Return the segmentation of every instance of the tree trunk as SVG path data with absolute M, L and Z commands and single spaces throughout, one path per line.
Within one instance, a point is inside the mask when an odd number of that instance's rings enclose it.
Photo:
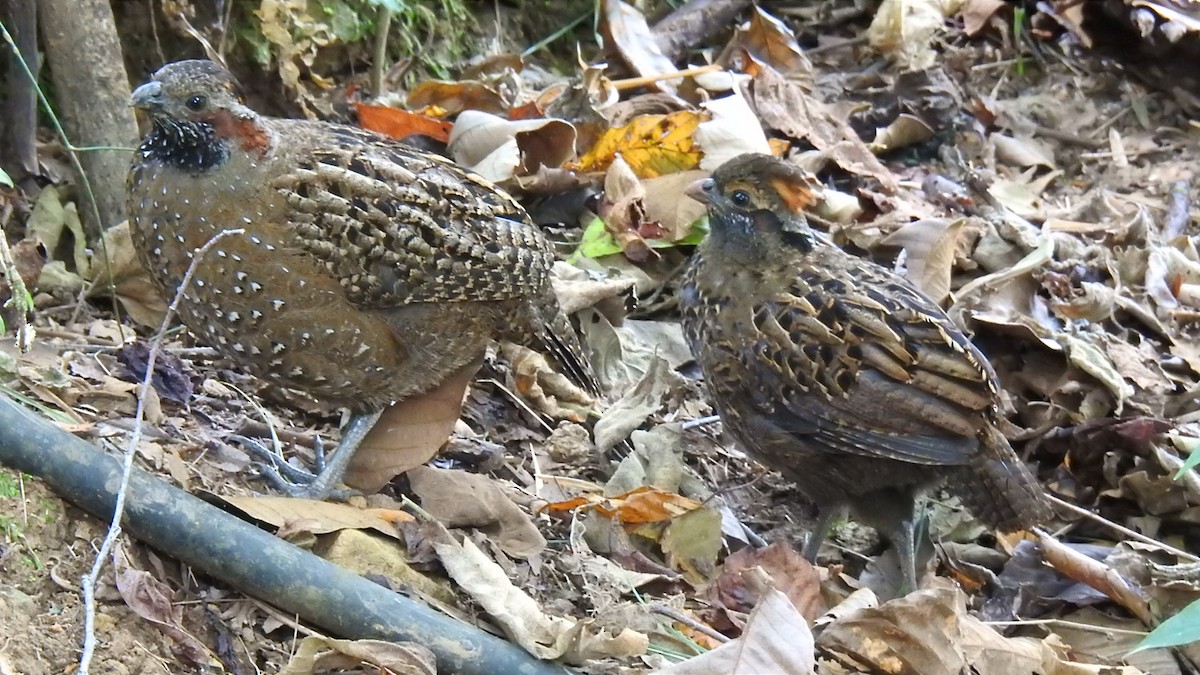
M 12 164 L 8 166 L 13 180 L 20 182 L 29 176 L 39 172 L 36 150 L 36 125 L 37 101 L 34 87 L 22 67 L 16 54 L 9 53 L 8 58 L 7 79 L 8 95 L 5 107 L 5 144 Z M 39 58 L 37 46 L 36 7 L 25 0 L 5 0 L 5 19 L 20 52 L 31 70 L 36 75 L 39 70 Z
M 129 105 L 130 88 L 122 64 L 121 49 L 109 0 L 39 0 L 38 5 L 44 48 L 55 86 L 57 110 L 73 144 L 79 146 L 134 147 L 138 138 L 136 120 Z M 89 208 L 80 208 L 87 216 L 90 236 L 96 236 L 101 229 L 125 220 L 125 177 L 131 160 L 128 152 L 115 149 L 81 152 L 81 161 L 95 195 L 101 222 L 96 224 Z

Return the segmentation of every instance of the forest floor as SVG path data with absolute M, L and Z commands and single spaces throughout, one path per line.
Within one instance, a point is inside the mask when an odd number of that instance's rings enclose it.
M 863 39 L 871 12 L 807 16 L 792 3 L 766 3 L 727 51 L 728 30 L 701 46 L 748 87 L 736 109 L 699 104 L 729 95 L 710 70 L 662 91 L 600 84 L 593 71 L 561 73 L 584 96 L 558 100 L 535 52 L 519 72 L 497 60 L 439 91 L 420 90 L 422 113 L 459 103 L 501 113 L 495 132 L 550 166 L 539 173 L 451 137 L 448 154 L 515 191 L 575 267 L 559 269 L 561 297 L 577 321 L 606 393 L 588 416 L 530 390 L 523 354 L 497 346 L 468 390 L 462 415 L 426 410 L 419 422 L 399 423 L 406 468 L 424 463 L 442 444 L 419 436 L 425 423 L 455 433 L 438 458 L 350 505 L 394 518 L 390 533 L 340 524 L 339 505 L 259 499 L 272 493 L 231 433 L 282 438 L 285 455 L 310 462 L 313 434 L 336 440 L 340 417 L 305 413 L 181 331 L 162 342 L 165 380 L 153 396 L 135 463 L 164 481 L 282 530 L 280 535 L 420 599 L 594 672 L 644 672 L 708 652 L 732 637 L 761 651 L 730 661 L 694 663 L 689 672 L 881 672 L 888 657 L 913 674 L 955 673 L 972 663 L 980 673 L 1195 673 L 1196 648 L 1128 653 L 1156 625 L 1200 597 L 1192 564 L 1199 549 L 1200 483 L 1172 477 L 1200 442 L 1199 142 L 1191 101 L 1147 85 L 1060 30 L 1055 38 L 1014 34 L 1012 9 L 973 1 L 932 40 L 885 49 Z M 904 272 L 966 329 L 993 364 L 1004 389 L 1014 445 L 1049 493 L 1095 516 L 1060 508 L 1044 532 L 1002 537 L 986 531 L 943 494 L 934 497 L 928 528 L 935 542 L 921 591 L 895 601 L 894 558 L 869 528 L 840 522 L 814 568 L 798 555 L 814 511 L 788 482 L 745 457 L 715 424 L 689 423 L 713 413 L 683 340 L 674 299 L 679 267 L 699 237 L 701 208 L 680 193 L 717 158 L 755 149 L 792 154 L 829 186 L 831 232 L 840 244 Z M 4 190 L 0 199 L 17 206 L 5 229 L 18 261 L 33 265 L 36 342 L 23 354 L 7 336 L 0 345 L 0 389 L 84 439 L 121 454 L 131 442 L 138 380 L 129 364 L 142 362 L 162 307 L 143 277 L 123 276 L 116 304 L 100 296 L 78 305 L 67 278 L 88 279 L 78 258 L 44 242 L 79 235 L 69 170 L 34 190 Z M 134 539 L 123 537 L 96 590 L 96 673 L 232 672 L 315 672 L 293 657 L 316 628 Z M 80 580 L 91 568 L 107 527 L 35 478 L 0 466 L 0 675 L 75 672 L 84 633 Z M 444 527 L 477 547 L 543 614 L 530 621 L 553 635 L 533 637 L 485 612 L 489 592 L 445 572 L 451 565 L 430 548 L 428 527 Z M 642 27 L 620 12 L 607 16 L 611 60 L 642 76 L 653 69 Z M 336 672 L 400 672 L 372 647 Z M 574 125 L 569 139 L 521 107 L 537 99 Z M 316 114 L 349 108 L 287 85 L 277 86 Z M 786 606 L 744 570 L 766 569 Z M 65 168 L 60 149 L 45 143 L 46 165 Z M 117 260 L 129 252 L 115 235 L 107 250 Z M 1135 530 L 1151 543 L 1131 540 L 1108 523 Z M 662 131 L 651 143 L 638 114 Z M 1114 591 L 1110 573 L 1137 591 Z M 837 136 L 850 127 L 866 141 Z M 921 72 L 901 76 L 905 60 Z

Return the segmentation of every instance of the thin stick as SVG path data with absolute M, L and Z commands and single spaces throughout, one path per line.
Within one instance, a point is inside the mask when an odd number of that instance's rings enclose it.
M 666 616 L 677 622 L 684 624 L 722 643 L 730 642 L 730 638 L 720 633 L 711 627 L 671 607 L 659 603 L 649 604 L 649 611 Z
M 712 415 L 709 416 L 697 418 L 684 422 L 680 425 L 681 430 L 689 430 L 691 429 L 709 425 L 720 421 L 720 415 Z
M 590 11 L 579 16 L 566 24 L 563 28 L 559 29 L 526 49 L 520 55 L 522 59 L 540 50 L 569 32 L 573 30 L 593 16 L 593 12 Z
M 1054 625 L 1066 626 L 1085 631 L 1096 632 L 1106 634 L 1121 634 L 1140 637 L 1147 635 L 1147 631 L 1138 631 L 1122 629 L 1099 625 L 1093 625 L 1059 619 L 1043 619 L 1041 620 L 985 621 L 981 622 L 987 625 L 1000 627 Z
M 1101 524 L 1131 539 L 1159 547 L 1168 552 L 1181 558 L 1195 562 L 1200 562 L 1200 557 L 1184 551 L 1120 525 L 1099 515 L 1051 495 L 1047 494 L 1047 498 L 1053 503 L 1072 512 Z
M 693 76 L 715 72 L 720 72 L 724 70 L 723 66 L 716 64 L 710 64 L 667 73 L 656 74 L 642 77 L 615 80 L 610 83 L 619 91 L 636 88 L 664 80 Z
M 134 421 L 135 427 L 125 452 L 121 480 L 117 494 L 111 524 L 90 572 L 82 578 L 83 596 L 85 607 L 84 643 L 78 671 L 79 675 L 86 675 L 96 646 L 95 629 L 95 605 L 94 590 L 105 561 L 121 532 L 121 522 L 136 449 L 142 437 L 147 395 L 152 384 L 154 368 L 164 335 L 170 322 L 177 312 L 182 299 L 199 263 L 207 252 L 224 237 L 237 234 L 244 234 L 245 230 L 240 228 L 220 231 L 192 253 L 192 260 L 153 339 L 148 353 L 146 370 L 138 389 L 137 404 Z
M 388 40 L 393 14 L 391 9 L 381 5 L 379 11 L 379 18 L 377 24 L 377 32 L 374 47 L 373 61 L 370 72 L 371 95 L 377 99 L 384 95 L 384 75 Z

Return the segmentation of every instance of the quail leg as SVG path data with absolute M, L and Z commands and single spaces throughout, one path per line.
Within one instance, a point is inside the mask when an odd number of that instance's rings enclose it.
M 894 548 L 899 562 L 901 578 L 898 594 L 902 596 L 919 588 L 916 571 L 918 516 L 923 510 L 923 500 L 914 488 L 895 488 L 875 492 L 863 497 L 863 502 L 856 510 L 862 521 L 876 529 Z
M 357 492 L 336 487 L 344 476 L 354 454 L 366 435 L 379 419 L 381 411 L 353 415 L 342 431 L 342 438 L 331 460 L 326 462 L 321 443 L 317 443 L 315 464 L 316 474 L 289 465 L 259 442 L 243 437 L 232 437 L 265 463 L 258 466 L 264 478 L 282 492 L 292 497 L 320 500 L 329 499 L 344 501 Z
M 845 509 L 825 507 L 819 510 L 818 521 L 809 536 L 802 551 L 803 556 L 811 563 L 815 564 L 822 544 L 829 532 L 834 521 L 845 515 Z

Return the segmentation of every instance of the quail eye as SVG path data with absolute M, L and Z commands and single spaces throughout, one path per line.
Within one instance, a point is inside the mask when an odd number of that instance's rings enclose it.
M 736 190 L 731 196 L 731 201 L 737 206 L 742 207 L 749 206 L 751 199 L 750 194 L 743 190 Z
M 206 106 L 206 98 L 200 95 L 196 95 L 191 97 L 187 100 L 186 105 L 191 111 L 200 111 Z

